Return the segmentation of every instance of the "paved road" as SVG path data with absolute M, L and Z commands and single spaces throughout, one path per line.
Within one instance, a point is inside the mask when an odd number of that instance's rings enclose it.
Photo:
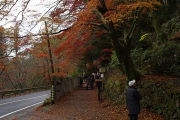
M 5 118 L 7 116 L 15 113 L 26 109 L 36 105 L 42 104 L 43 101 L 50 96 L 50 92 L 49 90 L 47 91 L 39 92 L 25 95 L 17 97 L 5 99 L 0 100 L 0 119 L 3 118 Z

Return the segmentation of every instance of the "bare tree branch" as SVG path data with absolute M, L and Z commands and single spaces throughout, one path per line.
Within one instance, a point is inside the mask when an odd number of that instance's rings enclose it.
M 137 25 L 136 24 L 137 24 L 137 20 L 138 20 L 139 16 L 142 11 L 144 7 L 140 8 L 140 10 L 138 10 L 139 8 L 138 7 L 136 12 L 137 12 L 137 15 L 136 15 L 130 30 L 127 36 L 126 36 L 126 40 L 130 40 L 131 37 L 131 38 L 135 30 Z M 130 41 L 129 42 L 130 42 Z
M 26 9 L 30 1 L 31 0 L 28 0 L 26 3 L 25 8 L 24 6 L 23 10 L 20 11 L 16 17 L 17 20 L 17 18 L 22 11 L 22 19 L 20 23 L 19 22 L 19 26 L 22 22 L 24 18 L 24 12 Z M 16 20 L 15 19 L 15 21 L 16 21 Z
M 43 17 L 53 8 L 55 8 L 60 4 L 61 0 L 60 1 L 56 1 L 58 2 L 53 6 L 48 9 L 42 16 Z M 37 26 L 38 22 L 36 22 L 36 23 L 30 30 L 28 34 Z
M 11 11 L 13 7 L 17 4 L 18 0 L 15 1 L 15 2 L 11 7 L 8 12 L 4 15 L 3 16 L 1 19 L 1 20 L 5 18 L 3 17 L 6 17 Z M 3 6 L 4 7 L 0 9 L 2 10 L 8 3 L 4 3 L 6 4 Z
M 1 38 L 23 38 L 31 36 L 44 36 L 48 34 L 33 34 L 34 35 L 27 35 L 15 37 L 11 36 L 5 36 Z M 58 34 L 71 28 L 72 26 L 71 27 L 60 30 L 58 32 L 50 33 L 49 34 L 52 35 Z

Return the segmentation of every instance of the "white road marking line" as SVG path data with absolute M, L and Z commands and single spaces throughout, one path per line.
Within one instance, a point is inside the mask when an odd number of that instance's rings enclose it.
M 9 113 L 2 116 L 0 116 L 0 118 L 2 118 L 12 114 L 20 111 L 28 108 L 42 103 L 44 102 L 42 100 L 41 102 L 28 106 L 15 111 Z
M 0 104 L 0 106 L 3 105 L 13 103 L 21 101 L 28 100 L 36 98 L 41 97 L 48 95 L 49 94 L 44 94 L 46 95 L 43 95 L 35 97 L 24 99 L 13 101 Z

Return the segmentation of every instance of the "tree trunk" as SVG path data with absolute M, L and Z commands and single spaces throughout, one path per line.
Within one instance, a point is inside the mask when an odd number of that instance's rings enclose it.
M 118 57 L 120 57 L 117 59 L 121 59 L 122 64 L 123 68 L 124 71 L 127 77 L 128 81 L 133 79 L 138 80 L 139 80 L 139 75 L 137 71 L 136 72 L 135 67 L 133 63 L 132 59 L 130 55 L 130 50 L 129 46 L 124 46 L 124 49 L 123 47 L 121 52 L 120 52 Z
M 128 80 L 132 80 L 133 79 L 137 80 L 139 79 L 139 75 L 137 71 L 136 72 L 135 67 L 132 60 L 130 55 L 131 47 L 131 38 L 135 30 L 137 21 L 139 16 L 143 9 L 144 8 L 139 8 L 141 9 L 137 9 L 137 16 L 134 20 L 132 26 L 129 31 L 127 35 L 128 36 L 121 35 L 123 36 L 119 36 L 122 32 L 119 31 L 114 29 L 114 25 L 112 21 L 111 20 L 108 24 L 108 30 L 112 39 L 112 43 L 117 56 L 119 62 L 122 67 L 123 71 L 127 77 Z M 108 11 L 104 0 L 99 0 L 99 3 L 100 1 L 102 7 L 98 6 L 99 7 L 100 7 L 99 11 L 102 15 Z M 124 40 L 125 39 L 122 44 L 119 42 L 119 38 L 121 37 L 124 36 Z
M 121 45 L 118 40 L 118 38 L 114 32 L 114 34 L 112 33 L 111 35 L 112 39 L 112 43 L 117 56 L 118 60 L 119 61 L 121 66 L 122 66 L 123 71 L 127 77 L 128 81 L 133 79 L 138 80 L 139 80 L 139 75 L 137 71 L 136 72 L 135 67 L 132 60 L 130 55 L 131 47 L 130 42 L 129 44 L 125 44 Z

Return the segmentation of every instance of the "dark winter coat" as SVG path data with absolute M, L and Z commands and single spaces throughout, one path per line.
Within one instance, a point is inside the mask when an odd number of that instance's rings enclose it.
M 132 87 L 129 87 L 126 93 L 126 102 L 129 113 L 130 114 L 139 114 L 140 112 L 140 101 L 142 97 L 139 92 L 138 92 L 136 88 Z

